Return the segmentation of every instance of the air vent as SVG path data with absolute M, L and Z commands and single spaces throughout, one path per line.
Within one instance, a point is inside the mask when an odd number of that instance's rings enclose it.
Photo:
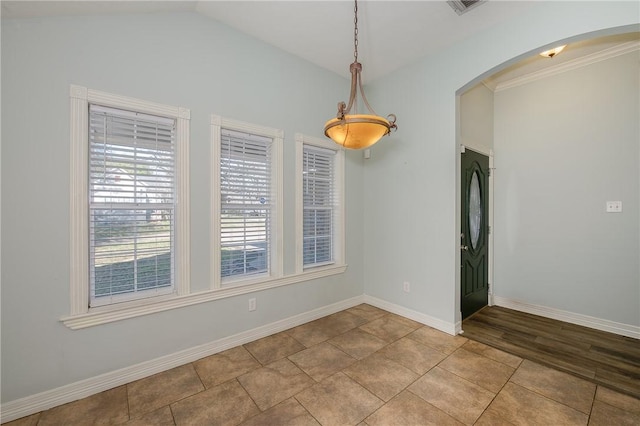
M 447 2 L 458 15 L 461 15 L 466 12 L 478 6 L 487 0 L 448 0 Z

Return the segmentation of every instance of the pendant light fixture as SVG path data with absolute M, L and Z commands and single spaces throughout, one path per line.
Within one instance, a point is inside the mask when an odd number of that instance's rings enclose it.
M 384 136 L 390 133 L 391 129 L 397 129 L 395 115 L 391 114 L 386 118 L 376 115 L 366 99 L 362 86 L 361 74 L 362 66 L 358 61 L 358 7 L 357 0 L 355 0 L 354 15 L 354 62 L 350 65 L 351 81 L 351 87 L 348 105 L 343 102 L 338 102 L 338 112 L 336 118 L 330 120 L 325 124 L 324 131 L 325 135 L 341 146 L 350 149 L 361 149 L 369 147 L 377 142 Z M 357 114 L 358 94 L 358 88 L 363 102 L 370 114 Z M 353 107 L 355 114 L 350 114 Z

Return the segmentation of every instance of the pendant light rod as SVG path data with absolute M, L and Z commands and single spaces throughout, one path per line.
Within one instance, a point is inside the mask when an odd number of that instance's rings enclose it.
M 358 2 L 354 0 L 354 62 L 350 64 L 351 82 L 349 101 L 347 105 L 344 101 L 338 102 L 338 111 L 335 119 L 329 120 L 325 125 L 324 131 L 325 135 L 346 148 L 355 149 L 365 148 L 374 144 L 383 136 L 389 134 L 391 129 L 397 130 L 395 114 L 390 114 L 387 119 L 377 115 L 368 102 L 364 93 L 361 76 L 362 66 L 358 61 Z M 357 103 L 358 90 L 365 106 L 370 114 L 350 114 L 352 109 Z
M 364 93 L 362 86 L 362 81 L 361 76 L 362 66 L 359 62 L 355 62 L 350 65 L 351 79 L 351 87 L 349 100 L 349 104 L 347 105 L 343 102 L 338 103 L 338 111 L 337 118 L 343 119 L 345 114 L 349 114 L 354 103 L 355 103 L 357 95 L 357 89 L 359 88 L 362 99 L 366 107 L 371 114 L 377 115 L 368 102 Z
M 357 0 L 354 0 L 355 5 L 354 6 L 354 63 L 358 63 L 358 7 Z
M 361 79 L 362 66 L 358 61 L 358 7 L 357 0 L 355 0 L 354 13 L 354 62 L 350 65 L 351 81 L 351 87 L 348 107 L 344 108 L 344 102 L 340 102 L 338 105 L 338 113 L 337 117 L 341 119 L 343 118 L 345 114 L 349 114 L 353 105 L 356 101 L 357 93 L 357 89 L 359 88 L 362 99 L 366 107 L 371 114 L 377 115 L 366 99 L 362 85 L 362 77 Z

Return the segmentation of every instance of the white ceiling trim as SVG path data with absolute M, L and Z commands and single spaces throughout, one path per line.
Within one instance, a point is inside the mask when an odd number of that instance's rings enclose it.
M 586 66 L 635 51 L 640 50 L 640 41 L 631 41 L 579 58 L 546 68 L 542 70 L 530 73 L 508 80 L 496 84 L 484 83 L 487 87 L 495 92 L 509 89 L 565 72 Z

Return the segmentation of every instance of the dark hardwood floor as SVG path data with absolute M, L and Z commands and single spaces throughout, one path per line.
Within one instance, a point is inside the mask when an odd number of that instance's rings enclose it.
M 614 334 L 496 306 L 484 308 L 464 321 L 462 327 L 464 331 L 463 336 L 521 357 L 574 375 L 640 399 L 640 340 Z

